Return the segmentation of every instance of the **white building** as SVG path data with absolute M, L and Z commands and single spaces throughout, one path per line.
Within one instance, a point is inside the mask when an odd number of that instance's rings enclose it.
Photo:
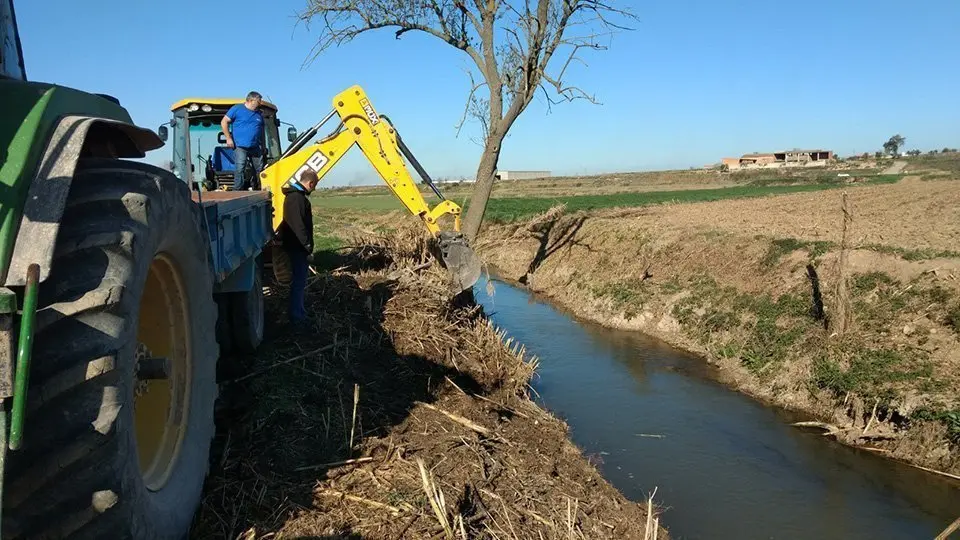
M 529 171 L 507 170 L 498 170 L 496 174 L 497 180 L 525 180 L 546 178 L 551 177 L 551 171 Z

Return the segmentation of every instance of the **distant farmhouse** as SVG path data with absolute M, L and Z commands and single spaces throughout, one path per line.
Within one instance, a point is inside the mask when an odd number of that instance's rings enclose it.
M 496 180 L 526 180 L 546 178 L 551 177 L 551 171 L 528 171 L 506 170 L 498 170 L 496 174 Z
M 794 149 L 769 153 L 757 153 L 745 154 L 738 158 L 722 158 L 722 164 L 727 166 L 730 170 L 755 168 L 805 166 L 825 166 L 830 160 L 834 159 L 833 151 L 820 149 L 808 150 Z

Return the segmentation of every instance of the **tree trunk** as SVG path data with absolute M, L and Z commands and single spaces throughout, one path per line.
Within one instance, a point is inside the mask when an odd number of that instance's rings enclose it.
M 462 231 L 471 244 L 475 239 L 480 229 L 495 179 L 495 175 L 504 135 L 492 133 L 487 139 L 477 172 L 475 187 L 469 201 L 469 205 L 465 214 L 462 225 Z

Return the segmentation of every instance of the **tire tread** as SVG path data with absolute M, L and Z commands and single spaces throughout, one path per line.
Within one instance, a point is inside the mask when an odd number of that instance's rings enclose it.
M 95 537 L 96 531 L 109 531 L 109 538 L 173 538 L 184 535 L 184 519 L 191 517 L 194 509 L 184 507 L 199 498 L 199 492 L 186 494 L 184 503 L 165 509 L 171 516 L 157 516 L 128 472 L 130 449 L 125 441 L 132 428 L 123 404 L 135 341 L 139 293 L 130 283 L 143 273 L 144 258 L 155 241 L 175 242 L 194 255 L 193 270 L 199 265 L 209 273 L 207 253 L 200 227 L 202 212 L 191 202 L 188 187 L 169 173 L 151 165 L 130 161 L 106 159 L 81 159 L 72 182 L 48 279 L 41 286 L 28 400 L 29 413 L 23 448 L 8 455 L 8 486 L 4 500 L 4 537 L 29 538 Z M 192 332 L 201 334 L 193 340 L 195 361 L 207 362 L 219 355 L 213 331 L 217 316 L 212 298 L 212 276 L 203 283 L 203 276 L 190 275 L 189 296 L 209 295 L 210 301 L 191 304 Z M 201 383 L 209 399 L 209 413 L 198 419 L 194 430 L 208 440 L 190 440 L 189 445 L 207 449 L 213 434 L 214 367 L 202 367 Z M 157 524 L 174 515 L 178 530 L 163 530 Z M 206 459 L 192 462 L 205 477 L 208 466 Z M 165 223 L 176 232 L 158 231 L 158 223 Z M 153 214 L 173 211 L 179 218 Z M 193 226 L 195 234 L 182 234 Z M 176 234 L 189 237 L 171 239 Z

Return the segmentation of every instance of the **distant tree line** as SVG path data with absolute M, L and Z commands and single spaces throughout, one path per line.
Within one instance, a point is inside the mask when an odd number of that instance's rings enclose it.
M 901 154 L 900 150 L 905 146 L 906 138 L 899 134 L 895 134 L 882 144 L 883 151 L 879 150 L 873 153 L 873 157 L 879 159 L 886 155 L 894 157 Z M 942 149 L 932 149 L 927 151 L 927 155 L 935 155 L 939 153 L 952 153 L 960 151 L 955 148 L 945 147 Z M 863 152 L 862 154 L 850 156 L 850 159 L 870 159 L 870 152 Z M 909 156 L 920 156 L 923 152 L 918 149 L 912 149 L 904 153 Z M 840 156 L 834 155 L 835 159 L 841 160 Z

